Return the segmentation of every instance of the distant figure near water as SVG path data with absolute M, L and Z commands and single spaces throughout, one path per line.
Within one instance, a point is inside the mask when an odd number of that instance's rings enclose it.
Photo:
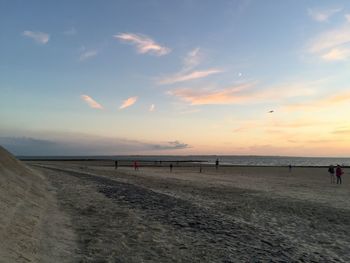
M 139 170 L 139 165 L 137 161 L 134 161 L 134 164 L 133 164 L 135 172 L 137 170 Z
M 219 160 L 217 157 L 215 164 L 216 171 L 217 169 L 218 171 L 219 164 Z
M 119 168 L 118 167 L 118 161 L 116 159 L 115 164 L 115 169 Z
M 170 170 L 170 172 L 172 172 L 173 166 L 172 162 L 169 166 Z
M 329 175 L 330 173 L 331 184 L 335 184 L 335 170 L 333 165 L 330 165 L 328 169 Z
M 289 171 L 290 173 L 292 170 L 292 165 L 290 163 L 288 167 Z
M 338 164 L 336 168 L 336 174 L 337 180 L 337 184 L 342 184 L 342 176 L 344 173 L 340 165 Z

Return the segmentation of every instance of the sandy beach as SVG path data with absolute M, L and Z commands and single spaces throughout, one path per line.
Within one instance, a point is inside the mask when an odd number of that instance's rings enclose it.
M 131 167 L 120 167 L 115 171 L 112 162 L 66 161 L 26 162 L 31 168 L 44 176 L 52 188 L 60 210 L 63 215 L 70 219 L 70 227 L 75 236 L 76 247 L 71 256 L 65 258 L 65 262 L 350 262 L 350 181 L 346 170 L 342 185 L 332 185 L 326 168 L 293 168 L 290 173 L 286 167 L 219 167 L 217 172 L 214 167 L 204 167 L 201 174 L 198 167 L 174 167 L 172 172 L 166 167 L 141 167 L 137 172 Z

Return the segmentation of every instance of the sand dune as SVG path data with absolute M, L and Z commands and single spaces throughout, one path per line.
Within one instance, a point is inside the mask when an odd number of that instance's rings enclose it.
M 0 146 L 0 241 L 0 262 L 64 262 L 64 255 L 71 254 L 74 247 L 74 234 L 68 230 L 69 220 L 58 210 L 54 194 L 50 192 L 45 178 L 41 174 L 30 169 Z

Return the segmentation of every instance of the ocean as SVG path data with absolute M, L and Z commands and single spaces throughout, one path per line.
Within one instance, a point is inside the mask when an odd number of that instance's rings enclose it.
M 247 156 L 225 155 L 194 155 L 184 156 L 178 155 L 144 156 L 146 155 L 120 156 L 117 155 L 113 156 L 53 156 L 49 157 L 33 156 L 18 156 L 18 158 L 23 160 L 36 159 L 54 160 L 52 159 L 65 160 L 71 159 L 78 160 L 84 159 L 97 160 L 110 160 L 131 161 L 135 160 L 142 161 L 151 161 L 174 162 L 178 161 L 183 162 L 202 162 L 210 164 L 214 164 L 217 158 L 219 159 L 220 165 L 233 165 L 256 166 L 286 166 L 290 165 L 295 166 L 326 166 L 339 164 L 343 166 L 350 166 L 350 158 L 326 157 L 298 157 L 276 156 Z

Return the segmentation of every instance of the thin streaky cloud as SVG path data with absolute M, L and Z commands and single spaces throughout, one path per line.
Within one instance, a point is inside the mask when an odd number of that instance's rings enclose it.
M 331 30 L 327 31 L 320 34 L 311 40 L 308 45 L 308 50 L 310 53 L 317 54 L 323 54 L 328 52 L 332 49 L 343 46 L 349 44 L 350 44 L 350 28 L 348 24 L 346 24 Z
M 334 8 L 332 9 L 326 9 L 322 10 L 318 9 L 308 9 L 308 13 L 310 17 L 314 20 L 318 22 L 323 22 L 328 21 L 331 17 L 337 13 L 342 11 L 342 8 Z
M 144 54 L 147 53 L 153 54 L 158 56 L 162 56 L 167 54 L 171 52 L 171 49 L 167 47 L 161 45 L 157 43 L 151 38 L 145 35 L 130 33 L 122 33 L 120 34 L 112 36 L 117 39 L 121 40 L 125 42 L 128 42 L 135 45 L 137 49 L 138 53 Z
M 151 104 L 149 110 L 151 112 L 155 111 L 155 104 Z
M 97 56 L 98 52 L 97 50 L 85 50 L 87 51 L 83 51 L 80 55 L 79 59 L 80 61 L 84 61 L 86 60 L 94 57 Z
M 81 99 L 85 101 L 91 108 L 98 109 L 103 109 L 103 106 L 94 100 L 94 99 L 87 95 L 81 95 Z
M 190 70 L 199 65 L 202 59 L 202 54 L 201 56 L 200 48 L 198 47 L 189 52 L 184 59 L 183 63 L 184 65 L 184 71 Z
M 305 97 L 311 96 L 315 94 L 315 86 L 323 81 L 320 80 L 318 81 L 312 82 L 289 83 L 262 89 L 257 89 L 257 82 L 251 82 L 238 84 L 230 87 L 216 89 L 203 87 L 179 88 L 167 92 L 169 94 L 192 105 L 224 104 L 260 103 L 261 102 L 281 102 L 288 98 Z
M 343 92 L 343 93 L 336 95 L 324 97 L 316 100 L 310 101 L 306 103 L 299 103 L 286 105 L 284 108 L 288 111 L 297 111 L 295 110 L 301 111 L 314 109 L 318 110 L 319 109 L 325 109 L 329 107 L 331 107 L 338 106 L 342 104 L 349 103 L 350 101 L 350 92 Z
M 131 106 L 136 103 L 136 102 L 138 98 L 136 95 L 135 97 L 131 97 L 123 101 L 122 105 L 118 108 L 120 109 L 124 109 Z
M 165 77 L 158 80 L 158 84 L 162 85 L 178 83 L 179 82 L 190 81 L 192 80 L 204 78 L 214 74 L 222 73 L 224 71 L 223 70 L 215 68 L 211 68 L 213 69 L 209 69 L 200 71 L 194 71 L 187 73 L 177 74 L 170 76 Z
M 221 104 L 225 104 L 242 103 L 250 101 L 253 98 L 248 94 L 243 94 L 242 92 L 247 89 L 251 88 L 255 84 L 251 83 L 244 84 L 235 86 L 223 89 L 217 90 L 202 88 L 197 89 L 189 88 L 182 88 L 173 90 L 168 92 L 169 94 L 179 98 L 184 101 L 189 103 L 191 105 L 198 105 Z
M 326 53 L 321 56 L 322 59 L 329 61 L 337 61 L 348 60 L 346 59 L 350 58 L 350 48 L 338 47 L 340 48 L 335 48 L 330 50 Z
M 22 34 L 23 36 L 31 38 L 36 42 L 43 45 L 47 44 L 50 38 L 50 35 L 46 33 L 37 31 L 26 31 L 22 32 Z

